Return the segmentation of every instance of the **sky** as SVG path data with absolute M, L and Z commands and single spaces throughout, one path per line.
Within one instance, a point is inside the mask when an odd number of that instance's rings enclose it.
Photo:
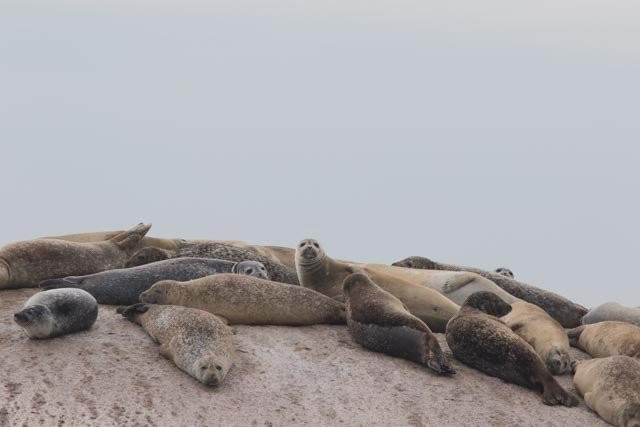
M 388 264 L 413 254 L 440 261 L 486 268 L 510 267 L 518 278 L 591 307 L 610 300 L 640 306 L 640 277 L 636 271 L 640 242 L 640 25 L 640 5 L 631 1 L 371 1 L 51 1 L 0 1 L 0 243 L 58 234 L 128 228 L 139 222 L 153 222 L 153 236 L 243 240 L 258 244 L 293 246 L 302 238 L 317 238 L 332 257 Z

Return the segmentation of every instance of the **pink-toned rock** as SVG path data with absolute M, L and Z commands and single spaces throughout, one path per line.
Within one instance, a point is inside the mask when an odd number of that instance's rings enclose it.
M 222 386 L 215 388 L 203 386 L 158 354 L 158 348 L 140 327 L 124 319 L 110 306 L 101 306 L 98 320 L 90 331 L 47 340 L 30 340 L 12 320 L 14 314 L 35 289 L 0 291 L 0 426 L 29 425 L 185 425 L 368 425 L 435 425 L 606 426 L 603 421 L 581 403 L 578 408 L 546 407 L 536 393 L 485 375 L 452 360 L 458 375 L 450 378 L 436 376 L 429 370 L 411 362 L 368 351 L 353 343 L 344 326 L 282 327 L 237 326 L 234 340 L 239 351 L 235 364 Z M 570 376 L 556 377 L 569 391 L 574 391 Z M 443 335 L 437 334 L 443 349 L 451 357 Z M 571 350 L 574 357 L 585 358 L 584 354 Z

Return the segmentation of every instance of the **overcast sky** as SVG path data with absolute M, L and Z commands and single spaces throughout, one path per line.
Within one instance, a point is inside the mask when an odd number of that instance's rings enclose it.
M 640 6 L 634 1 L 329 1 L 20 1 L 0 1 L 0 220 L 0 243 L 55 234 L 131 227 L 139 221 L 153 222 L 152 235 L 164 237 L 239 239 L 255 243 L 294 246 L 301 238 L 316 237 L 333 257 L 388 263 L 412 255 L 487 268 L 512 267 L 517 277 L 590 306 L 612 300 L 640 306 L 640 278 L 638 274 L 640 199 Z

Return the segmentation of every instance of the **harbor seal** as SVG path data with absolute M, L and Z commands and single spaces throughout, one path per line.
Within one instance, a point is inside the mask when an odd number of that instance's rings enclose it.
M 81 243 L 51 239 L 45 239 L 15 242 L 0 248 L 0 289 L 12 288 L 35 287 L 42 281 L 46 279 L 85 275 L 107 270 L 123 267 L 125 262 L 132 254 L 138 244 L 150 228 L 152 224 L 141 224 L 125 232 L 119 234 L 106 241 L 91 243 Z
M 78 289 L 58 289 L 38 293 L 29 298 L 21 311 L 14 314 L 14 321 L 23 328 L 29 337 L 38 339 L 54 337 L 89 329 L 96 321 L 98 314 L 98 306 L 95 298 L 85 291 Z
M 511 310 L 511 306 L 491 292 L 478 292 L 471 295 L 462 306 L 458 314 L 448 322 L 446 333 L 446 340 L 455 357 L 464 363 L 487 374 L 515 384 L 542 392 L 543 403 L 551 405 L 577 406 L 578 399 L 564 390 L 551 375 L 538 355 L 530 345 L 515 333 L 503 322 L 497 318 L 507 315 Z
M 466 271 L 476 273 L 492 281 L 504 290 L 514 296 L 520 299 L 538 306 L 547 312 L 565 328 L 572 328 L 580 325 L 582 317 L 589 311 L 586 308 L 552 292 L 541 289 L 510 278 L 500 274 L 476 268 L 440 263 L 423 257 L 413 256 L 391 264 L 394 266 L 417 269 L 456 271 Z
M 630 323 L 640 327 L 640 307 L 628 307 L 616 302 L 608 302 L 592 309 L 582 318 L 582 323 L 586 325 L 605 321 L 620 321 Z
M 254 277 L 229 274 L 220 274 L 186 282 L 170 281 L 162 281 L 155 284 L 149 289 L 141 294 L 140 300 L 146 303 L 179 305 L 204 310 L 226 318 L 232 324 L 265 325 L 285 325 L 342 324 L 346 323 L 344 304 L 313 291 L 299 286 L 278 283 Z
M 258 261 L 264 265 L 271 280 L 294 285 L 300 285 L 295 271 L 278 262 L 274 261 L 269 257 L 259 254 L 252 250 L 214 241 L 199 241 L 197 242 L 185 242 L 179 250 L 175 251 L 171 251 L 152 247 L 144 248 L 135 253 L 126 263 L 125 267 L 132 267 L 146 264 L 166 259 L 186 257 L 211 258 L 236 262 L 247 261 Z
M 552 374 L 557 375 L 568 373 L 571 369 L 571 360 L 569 352 L 569 341 L 566 333 L 562 326 L 539 307 L 523 301 L 511 303 L 512 310 L 505 316 L 501 318 L 514 332 L 531 345 L 544 362 L 547 368 Z
M 640 361 L 640 327 L 625 322 L 611 321 L 605 321 L 593 324 L 585 325 L 572 329 L 567 332 L 571 345 L 581 349 L 595 358 L 599 358 L 616 355 L 624 355 L 633 357 Z
M 139 302 L 139 295 L 157 282 L 164 280 L 173 280 L 186 281 L 221 273 L 231 273 L 244 274 L 269 279 L 265 268 L 261 263 L 254 261 L 245 261 L 238 263 L 222 260 L 187 257 L 166 260 L 131 268 L 109 270 L 85 276 L 73 276 L 60 279 L 51 279 L 41 282 L 39 287 L 43 289 L 72 288 L 77 288 L 85 290 L 95 297 L 99 304 L 130 305 Z
M 347 277 L 342 285 L 347 305 L 347 323 L 349 332 L 356 342 L 371 350 L 410 360 L 425 366 L 440 374 L 451 374 L 455 372 L 440 347 L 437 339 L 427 325 L 409 312 L 401 301 L 372 282 L 366 274 L 356 273 Z
M 302 286 L 316 291 L 336 299 L 343 299 L 342 285 L 347 276 L 355 272 L 359 272 L 367 274 L 373 282 L 402 301 L 411 313 L 427 324 L 433 332 L 444 332 L 447 322 L 457 313 L 459 306 L 433 289 L 406 281 L 383 272 L 368 268 L 366 264 L 349 264 L 333 259 L 327 255 L 322 247 L 315 239 L 304 239 L 298 246 L 296 252 L 296 269 Z
M 503 267 L 501 267 L 494 270 L 495 273 L 499 274 L 512 279 L 514 278 L 514 273 L 510 269 Z
M 608 422 L 619 427 L 640 427 L 640 364 L 635 360 L 627 356 L 612 356 L 604 358 L 599 358 L 575 362 L 573 382 L 579 393 L 584 396 L 585 404 Z
M 80 243 L 90 243 L 103 241 L 111 239 L 113 237 L 126 231 L 127 230 L 116 230 L 114 231 L 108 231 L 90 232 L 64 235 L 41 237 L 37 239 L 51 239 L 68 241 Z M 144 236 L 138 244 L 136 250 L 145 247 L 156 247 L 169 250 L 177 250 L 185 240 L 183 239 L 172 239 L 160 238 L 148 236 Z
M 142 326 L 151 338 L 160 345 L 160 354 L 173 362 L 181 369 L 205 385 L 214 386 L 221 384 L 232 366 L 235 355 L 235 347 L 231 339 L 232 331 L 219 317 L 207 312 L 190 308 L 167 305 L 160 306 L 139 303 L 125 308 L 121 307 L 117 310 L 127 319 Z

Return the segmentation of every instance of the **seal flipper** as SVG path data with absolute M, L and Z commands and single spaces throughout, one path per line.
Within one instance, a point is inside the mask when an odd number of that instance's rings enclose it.
M 576 328 L 567 331 L 567 333 L 569 340 L 571 346 L 577 347 L 580 336 L 586 327 L 586 325 L 583 325 Z
M 457 274 L 450 278 L 446 280 L 446 281 L 442 287 L 442 292 L 445 294 L 453 292 L 461 288 L 474 281 L 477 276 L 471 275 L 473 274 Z
M 46 290 L 64 288 L 75 288 L 84 281 L 84 278 L 79 276 L 71 276 L 67 277 L 58 279 L 48 279 L 43 281 L 39 283 L 38 287 L 41 289 Z
M 549 378 L 546 382 L 542 384 L 543 388 L 543 403 L 547 405 L 562 405 L 568 407 L 578 406 L 579 400 L 572 394 L 563 389 L 549 373 Z
M 152 224 L 147 224 L 139 223 L 138 225 L 132 228 L 109 239 L 109 241 L 115 244 L 123 250 L 132 250 L 136 247 L 151 228 Z
M 151 304 L 139 303 L 126 307 L 118 307 L 115 312 L 122 314 L 126 318 L 130 320 L 137 314 L 141 314 L 146 312 L 150 308 Z

